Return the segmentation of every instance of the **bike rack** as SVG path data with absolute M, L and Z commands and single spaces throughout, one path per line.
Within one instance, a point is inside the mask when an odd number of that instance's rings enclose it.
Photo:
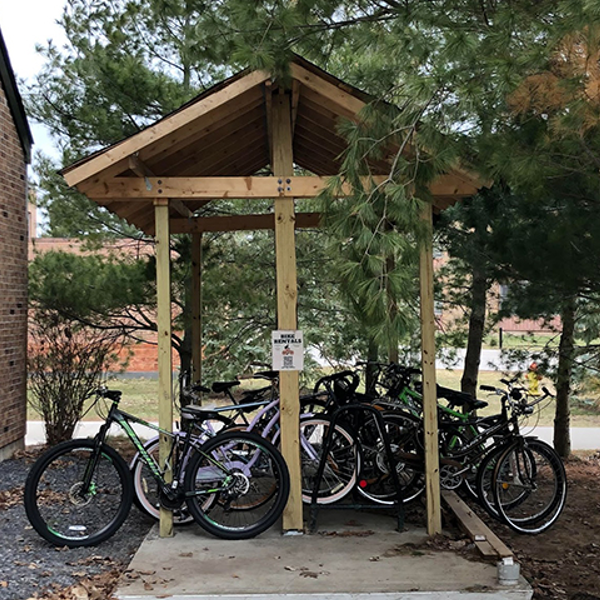
M 337 509 L 353 509 L 357 510 L 374 508 L 386 510 L 395 510 L 397 519 L 397 530 L 401 532 L 404 528 L 405 516 L 404 498 L 390 444 L 389 437 L 385 429 L 385 424 L 380 410 L 370 405 L 354 403 L 336 408 L 331 417 L 331 423 L 324 443 L 323 450 L 316 476 L 311 498 L 310 511 L 309 532 L 314 534 L 317 530 L 317 517 L 320 508 Z M 330 450 L 336 423 L 341 415 L 351 411 L 371 412 L 375 416 L 382 434 L 388 465 L 396 492 L 396 496 L 393 505 L 381 505 L 373 503 L 345 503 L 326 505 L 321 505 L 317 502 L 320 485 L 324 473 L 326 460 Z

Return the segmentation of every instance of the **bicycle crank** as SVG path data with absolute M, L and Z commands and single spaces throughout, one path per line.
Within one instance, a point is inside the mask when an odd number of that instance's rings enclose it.
M 459 463 L 445 459 L 440 467 L 439 475 L 440 479 L 440 486 L 442 489 L 451 490 L 457 489 L 463 482 L 465 478 L 465 468 Z

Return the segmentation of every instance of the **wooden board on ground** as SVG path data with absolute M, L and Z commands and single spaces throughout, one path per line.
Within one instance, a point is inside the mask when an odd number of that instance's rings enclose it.
M 483 522 L 455 492 L 451 491 L 443 491 L 441 495 L 443 500 L 452 511 L 458 520 L 461 527 L 470 538 L 483 556 L 487 558 L 497 558 L 512 557 L 513 553 Z

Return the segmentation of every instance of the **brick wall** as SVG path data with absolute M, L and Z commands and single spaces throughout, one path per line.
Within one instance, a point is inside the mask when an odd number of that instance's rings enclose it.
M 2 85 L 0 85 L 0 456 L 8 450 L 22 446 L 26 425 L 26 355 L 27 333 L 27 246 L 28 230 L 26 200 L 27 196 L 26 167 L 24 155 Z

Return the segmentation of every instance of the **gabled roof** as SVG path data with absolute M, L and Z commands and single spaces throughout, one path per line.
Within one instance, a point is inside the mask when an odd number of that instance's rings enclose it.
M 110 196 L 110 200 L 102 201 L 103 189 L 112 182 L 132 182 L 136 177 L 142 198 L 147 198 L 143 184 L 150 186 L 149 178 L 248 177 L 269 168 L 271 161 L 271 104 L 276 94 L 285 93 L 289 95 L 291 108 L 293 159 L 295 165 L 318 176 L 332 176 L 339 172 L 341 156 L 346 148 L 346 142 L 339 132 L 340 121 L 344 119 L 356 120 L 361 110 L 371 99 L 367 94 L 343 82 L 299 56 L 295 56 L 290 65 L 291 82 L 281 85 L 264 71 L 243 71 L 216 85 L 172 113 L 143 130 L 62 170 L 66 181 L 143 230 L 147 230 L 152 222 L 151 201 L 133 203 Z M 470 175 L 457 171 L 449 185 L 433 193 L 442 204 L 454 201 L 457 197 L 472 195 L 481 184 Z M 191 198 L 184 200 L 186 209 L 193 211 L 207 202 Z M 389 162 L 372 163 L 373 174 L 389 172 Z
M 18 90 L 14 74 L 11 65 L 8 52 L 0 29 L 0 81 L 4 90 L 7 100 L 20 141 L 23 151 L 26 163 L 30 165 L 31 159 L 31 149 L 33 140 L 20 94 Z

